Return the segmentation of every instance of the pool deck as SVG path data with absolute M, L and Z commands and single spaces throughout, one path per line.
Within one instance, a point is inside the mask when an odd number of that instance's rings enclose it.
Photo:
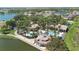
M 26 43 L 40 50 L 41 51 L 49 51 L 45 48 L 47 47 L 40 47 L 39 45 L 35 44 L 34 43 L 34 39 L 30 39 L 22 36 L 22 35 L 17 34 L 17 32 L 15 32 L 15 35 L 8 34 L 9 36 L 13 36 Z

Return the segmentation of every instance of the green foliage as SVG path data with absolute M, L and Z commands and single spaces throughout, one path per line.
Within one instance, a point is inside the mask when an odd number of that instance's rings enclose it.
M 0 33 L 5 34 L 14 34 L 15 30 L 8 29 L 7 26 L 3 26 L 0 30 Z
M 58 22 L 61 24 L 66 24 L 67 23 L 67 19 L 60 18 L 62 19 Z
M 74 23 L 70 28 L 69 32 L 67 33 L 65 38 L 65 42 L 67 46 L 70 51 L 78 51 L 79 50 L 79 46 L 75 47 L 74 44 L 75 40 L 74 42 L 74 37 L 76 33 L 77 29 L 76 31 L 76 28 L 79 24 L 79 22 L 74 22 Z
M 13 26 L 15 25 L 15 21 L 16 20 L 12 19 L 8 21 L 6 21 L 6 25 Z
M 14 29 L 15 26 L 16 28 L 16 24 L 15 19 L 11 19 L 11 20 L 6 21 L 6 26 L 10 29 Z
M 9 34 L 10 33 L 10 29 L 3 29 L 1 30 L 2 34 Z
M 61 16 L 53 15 L 47 17 L 39 16 L 38 20 L 38 24 L 44 29 L 45 29 L 47 25 L 56 25 L 60 22 L 61 18 Z
M 15 17 L 14 18 L 16 22 L 16 26 L 18 30 L 19 29 L 28 30 L 28 28 L 30 25 L 30 17 L 28 16 L 23 15 L 19 15 Z
M 15 37 L 6 35 L 5 34 L 1 34 L 3 35 L 0 35 L 0 39 L 11 39 L 9 40 L 13 39 L 17 39 Z
M 62 18 L 60 15 L 51 15 L 47 17 L 41 16 L 43 15 L 38 16 L 34 15 L 30 16 L 23 15 L 19 15 L 14 17 L 17 29 L 17 30 L 22 29 L 24 31 L 25 31 L 29 30 L 28 26 L 29 28 L 32 24 L 30 23 L 33 22 L 33 24 L 38 24 L 41 30 L 42 29 L 49 29 L 48 26 L 50 25 L 54 25 L 54 26 L 60 23 L 64 23 L 67 22 L 63 19 Z M 12 24 L 12 23 L 11 22 L 11 24 Z
M 74 21 L 78 22 L 79 20 L 79 16 L 75 16 L 74 19 Z
M 46 46 L 48 50 L 52 51 L 56 50 L 57 51 L 63 51 L 64 49 L 64 51 L 67 50 L 68 50 L 63 40 L 59 40 L 58 38 L 53 38 L 51 42 Z

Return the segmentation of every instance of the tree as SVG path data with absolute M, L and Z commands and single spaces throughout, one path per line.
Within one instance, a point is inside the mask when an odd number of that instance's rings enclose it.
M 38 21 L 39 26 L 40 25 L 42 29 L 46 29 L 47 22 L 45 17 L 43 16 L 39 16 Z
M 56 50 L 60 51 L 61 49 L 61 51 L 65 50 L 63 51 L 68 50 L 63 40 L 59 40 L 58 38 L 52 38 L 52 41 L 49 43 L 48 44 L 46 47 L 48 50 L 52 51 Z
M 61 24 L 65 24 L 67 21 L 67 19 L 64 19 L 62 16 L 59 22 Z
M 18 15 L 20 16 L 17 16 L 14 18 L 16 21 L 17 30 L 19 31 L 21 29 L 24 31 L 28 30 L 28 28 L 30 25 L 30 17 L 28 16 L 22 15 Z
M 1 33 L 4 34 L 9 34 L 10 33 L 10 29 L 7 28 L 7 26 L 3 26 L 2 28 L 1 26 Z
M 39 16 L 32 15 L 31 17 L 30 15 L 30 19 L 33 23 L 37 23 L 39 18 Z
M 79 21 L 79 16 L 75 16 L 73 20 L 75 21 Z
M 6 25 L 7 25 L 9 29 L 14 29 L 15 26 L 16 28 L 16 23 L 14 19 L 13 19 L 6 21 Z

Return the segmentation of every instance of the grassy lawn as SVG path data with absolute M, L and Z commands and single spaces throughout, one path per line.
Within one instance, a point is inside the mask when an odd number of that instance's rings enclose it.
M 34 47 L 29 45 L 29 44 L 26 43 L 21 41 L 14 37 L 5 35 L 0 35 L 0 51 L 40 51 Z
M 0 39 L 11 39 L 9 40 L 13 39 L 17 39 L 15 37 L 6 35 L 7 34 L 1 34 L 0 37 Z
M 5 31 L 9 33 L 7 34 L 13 34 L 13 36 L 16 30 L 7 30 Z M 0 33 L 3 33 L 2 30 L 3 29 L 0 29 Z
M 11 29 L 10 34 L 13 34 L 13 36 L 16 30 L 12 30 Z
M 79 46 L 75 47 L 74 44 L 74 36 L 75 36 L 77 31 L 76 27 L 79 26 L 79 22 L 75 22 L 70 28 L 69 32 L 67 33 L 65 38 L 65 42 L 67 46 L 70 51 L 78 51 L 79 50 Z

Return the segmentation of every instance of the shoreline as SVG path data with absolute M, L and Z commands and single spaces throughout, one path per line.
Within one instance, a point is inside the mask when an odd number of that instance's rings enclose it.
M 9 34 L 6 35 L 11 36 L 17 38 L 18 40 L 22 40 L 21 41 L 26 43 L 33 47 L 34 47 L 41 51 L 49 51 L 45 48 L 47 47 L 41 47 L 38 45 L 34 44 L 34 39 L 29 39 L 20 35 L 18 35 L 15 31 L 15 35 Z M 0 34 L 0 35 L 4 35 L 5 34 Z

